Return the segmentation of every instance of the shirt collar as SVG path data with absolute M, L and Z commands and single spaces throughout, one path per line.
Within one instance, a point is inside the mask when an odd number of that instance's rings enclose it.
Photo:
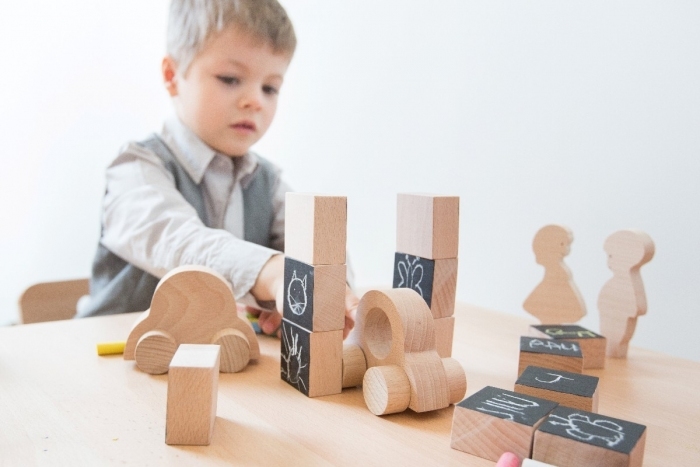
M 197 184 L 201 183 L 207 169 L 215 157 L 227 157 L 218 153 L 201 140 L 194 132 L 181 122 L 177 117 L 173 116 L 165 121 L 162 132 L 163 139 L 173 152 L 178 161 L 189 175 Z M 250 175 L 254 173 L 258 165 L 257 155 L 249 151 L 245 156 L 233 158 L 237 177 L 245 187 L 251 178 Z

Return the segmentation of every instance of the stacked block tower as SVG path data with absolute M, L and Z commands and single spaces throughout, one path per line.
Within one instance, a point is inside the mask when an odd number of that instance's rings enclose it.
M 459 197 L 428 194 L 399 194 L 397 202 L 397 244 L 394 265 L 393 288 L 411 288 L 421 295 L 431 310 L 434 322 L 437 351 L 441 358 L 451 357 L 454 328 L 454 315 L 458 262 L 459 224 Z
M 340 393 L 342 389 L 342 370 L 343 332 L 345 320 L 347 197 L 299 193 L 287 193 L 285 217 L 285 257 L 281 363 L 281 378 L 309 397 L 314 397 Z

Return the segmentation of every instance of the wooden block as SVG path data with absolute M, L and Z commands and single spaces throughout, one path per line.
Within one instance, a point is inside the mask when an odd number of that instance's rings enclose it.
M 226 279 L 212 269 L 200 266 L 184 266 L 172 270 L 161 279 L 154 293 L 150 308 L 139 316 L 127 339 L 124 351 L 124 360 L 136 360 L 138 367 L 147 372 L 165 372 L 178 345 L 185 343 L 192 344 L 220 344 L 222 348 L 222 359 L 221 372 L 236 371 L 230 368 L 240 368 L 240 361 L 256 360 L 260 354 L 258 341 L 250 323 L 238 316 L 236 302 L 231 288 Z M 240 350 L 248 355 L 233 355 Z M 161 337 L 141 339 L 155 334 Z M 229 363 L 232 358 L 238 363 Z M 248 345 L 247 351 L 242 344 Z M 139 352 L 138 346 L 144 346 Z
M 285 254 L 300 261 L 313 265 L 346 264 L 347 199 L 343 196 L 330 196 L 317 194 L 288 192 L 286 196 L 285 217 Z
M 523 305 L 524 309 L 544 323 L 560 324 L 576 322 L 586 314 L 586 308 L 580 293 L 574 282 L 570 270 L 563 262 L 563 258 L 568 255 L 573 238 L 571 230 L 564 226 L 558 225 L 547 225 L 537 232 L 533 241 L 533 249 L 535 253 L 537 263 L 545 267 L 544 278 L 527 298 Z
M 358 306 L 355 337 L 365 357 L 368 369 L 379 366 L 397 365 L 406 373 L 411 389 L 409 408 L 417 412 L 429 411 L 447 407 L 458 393 L 466 391 L 466 376 L 463 371 L 455 372 L 453 368 L 446 368 L 445 359 L 441 359 L 436 349 L 434 320 L 427 305 L 417 292 L 407 287 L 382 291 L 372 289 L 362 297 Z M 457 361 L 447 363 L 461 367 Z
M 604 245 L 604 249 L 608 255 L 608 265 L 613 273 L 613 277 L 605 283 L 601 290 L 598 300 L 598 306 L 600 317 L 600 328 L 607 341 L 607 355 L 616 358 L 626 358 L 629 343 L 634 333 L 637 317 L 647 313 L 647 302 L 643 283 L 639 269 L 653 258 L 655 250 L 654 242 L 646 233 L 636 230 L 623 230 L 614 233 L 608 237 Z
M 432 260 L 397 252 L 395 255 L 393 284 L 393 288 L 411 288 L 422 296 L 436 319 L 452 316 L 454 313 L 457 277 L 458 262 L 457 258 L 452 258 Z
M 399 194 L 397 200 L 397 245 L 396 250 L 404 253 L 429 259 L 458 258 L 459 231 L 459 196 L 445 196 L 430 194 Z
M 539 427 L 535 434 L 532 459 L 562 466 L 580 467 L 596 465 L 619 467 L 633 467 L 642 466 L 646 433 L 646 426 L 602 415 L 559 406 L 549 416 Z
M 435 336 L 437 351 L 441 358 L 451 357 L 452 351 L 455 319 L 452 315 L 451 317 L 442 318 L 434 320 Z
M 285 297 L 283 307 L 283 315 L 285 319 L 312 332 L 344 329 L 345 317 L 346 264 L 312 266 L 286 256 L 284 272 L 284 285 Z
M 281 378 L 304 394 L 310 397 L 315 397 L 341 393 L 342 387 L 343 329 L 339 330 L 320 332 L 310 332 L 284 319 L 282 323 L 281 362 Z
M 411 396 L 411 385 L 404 369 L 396 365 L 375 366 L 366 371 L 363 380 L 363 394 L 365 402 L 370 412 L 376 415 L 383 415 L 401 412 L 405 410 L 409 407 Z
M 178 349 L 170 364 L 168 379 L 166 429 L 166 443 L 172 445 L 209 445 L 211 441 L 216 417 L 218 382 L 220 355 L 220 346 L 213 345 L 181 344 Z
M 479 457 L 495 461 L 505 452 L 512 452 L 521 459 L 530 457 L 533 435 L 538 426 L 557 405 L 555 402 L 535 397 L 524 395 L 493 387 L 487 386 L 455 406 L 453 417 L 451 440 L 451 447 Z
M 516 381 L 514 391 L 520 393 L 551 400 L 557 402 L 561 405 L 591 412 L 598 412 L 598 386 L 599 378 L 591 376 L 529 365 Z
M 536 366 L 578 373 L 582 373 L 583 369 L 583 355 L 580 348 L 576 342 L 570 342 L 554 341 L 550 339 L 541 339 L 522 336 L 520 343 L 520 353 L 518 375 L 521 375 L 528 366 Z
M 606 342 L 606 338 L 592 331 L 577 325 L 532 325 L 530 335 L 534 337 L 545 338 L 561 341 L 569 341 L 578 343 L 582 351 L 584 360 L 584 369 L 601 369 L 605 367 Z
M 342 388 L 355 387 L 361 385 L 365 374 L 367 370 L 367 366 L 364 354 L 362 350 L 358 345 L 349 343 L 343 345 Z

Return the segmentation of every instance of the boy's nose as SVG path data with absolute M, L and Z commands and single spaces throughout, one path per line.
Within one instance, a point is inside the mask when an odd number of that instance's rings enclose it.
M 260 93 L 254 90 L 249 90 L 241 96 L 239 102 L 239 106 L 244 109 L 259 110 L 261 107 L 261 103 L 262 101 Z

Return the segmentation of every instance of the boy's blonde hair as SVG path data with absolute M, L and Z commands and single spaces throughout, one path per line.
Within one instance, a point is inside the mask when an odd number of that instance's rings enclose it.
M 283 7 L 275 0 L 171 0 L 167 36 L 167 53 L 176 60 L 179 70 L 185 73 L 194 58 L 210 37 L 230 25 L 234 25 L 271 46 L 276 53 L 286 53 L 293 56 L 296 45 L 296 39 L 292 24 Z

